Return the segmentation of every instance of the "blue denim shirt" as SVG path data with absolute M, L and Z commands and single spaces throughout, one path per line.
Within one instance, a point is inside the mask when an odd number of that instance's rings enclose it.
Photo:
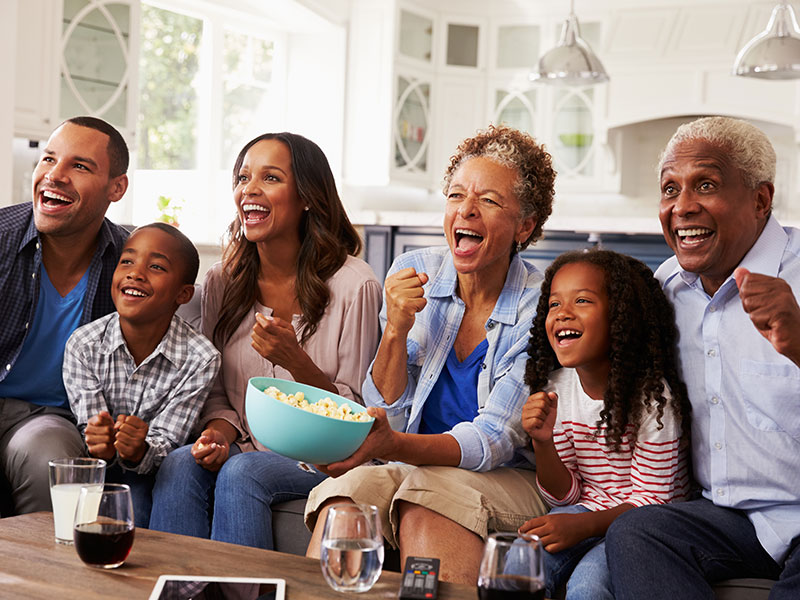
M 529 393 L 524 377 L 529 332 L 537 305 L 543 276 L 535 267 L 515 255 L 512 259 L 503 288 L 492 313 L 485 325 L 488 347 L 478 380 L 478 415 L 473 421 L 460 423 L 447 432 L 457 440 L 461 450 L 460 467 L 476 471 L 486 471 L 511 462 L 517 450 L 532 464 L 533 457 L 528 438 L 521 426 L 521 411 Z M 397 257 L 388 274 L 410 267 L 428 274 L 430 280 L 424 285 L 427 306 L 419 313 L 407 339 L 408 363 L 408 384 L 401 397 L 389 406 L 385 403 L 372 378 L 372 364 L 362 390 L 366 405 L 384 408 L 394 429 L 410 433 L 418 433 L 424 405 L 452 349 L 466 307 L 456 293 L 457 275 L 449 249 L 445 246 L 412 251 Z M 382 330 L 386 325 L 386 308 L 385 302 L 380 315 Z
M 711 298 L 705 291 L 698 275 L 682 270 L 673 256 L 659 268 L 656 275 L 674 306 L 680 335 L 679 346 L 682 371 L 692 405 L 692 446 L 694 474 L 706 497 L 717 505 L 745 511 L 754 526 L 759 540 L 767 552 L 780 564 L 787 554 L 791 540 L 800 534 L 800 368 L 776 350 L 757 330 L 742 307 L 735 280 L 730 276 Z M 784 279 L 791 286 L 796 298 L 800 298 L 800 229 L 782 228 L 772 216 L 759 238 L 739 265 L 751 271 Z
M 39 233 L 35 227 L 31 202 L 0 208 L 0 382 L 14 366 L 24 341 L 39 298 L 39 277 L 42 255 Z M 125 229 L 105 219 L 99 231 L 97 248 L 91 262 L 87 290 L 83 305 L 81 325 L 115 311 L 110 292 L 112 276 L 128 233 Z

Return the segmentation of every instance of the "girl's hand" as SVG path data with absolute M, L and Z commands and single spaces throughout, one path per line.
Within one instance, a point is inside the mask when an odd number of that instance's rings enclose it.
M 584 518 L 592 513 L 584 513 L 582 514 L 550 514 L 530 519 L 519 528 L 519 533 L 529 533 L 537 535 L 541 540 L 545 550 L 552 554 L 570 548 L 592 535 L 587 526 L 589 522 Z
M 530 395 L 523 408 L 522 413 L 522 426 L 534 442 L 550 442 L 553 438 L 553 431 L 557 414 L 558 397 L 556 393 L 540 391 L 534 394 Z
M 192 446 L 191 453 L 197 464 L 209 471 L 217 473 L 229 456 L 229 446 L 223 434 L 219 430 L 211 428 L 207 428 Z
M 385 291 L 387 315 L 387 325 L 394 329 L 398 334 L 406 335 L 414 325 L 416 313 L 421 312 L 427 303 L 424 294 L 423 286 L 429 279 L 426 273 L 417 273 L 413 266 L 401 270 L 387 277 L 384 285 Z
M 279 318 L 256 313 L 256 323 L 251 334 L 252 346 L 260 355 L 274 364 L 293 372 L 302 359 L 304 354 L 298 343 L 293 325 Z

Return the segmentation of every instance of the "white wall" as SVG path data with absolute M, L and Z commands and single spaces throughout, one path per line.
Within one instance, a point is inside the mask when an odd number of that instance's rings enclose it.
M 11 205 L 13 180 L 13 154 L 12 150 L 16 69 L 16 44 L 17 2 L 3 2 L 3 17 L 0 21 L 0 63 L 0 81 L 4 82 L 4 89 L 0 97 L 0 206 Z

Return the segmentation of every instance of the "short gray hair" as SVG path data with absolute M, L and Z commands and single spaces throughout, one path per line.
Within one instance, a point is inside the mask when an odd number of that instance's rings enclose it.
M 703 140 L 725 149 L 728 153 L 733 164 L 742 174 L 744 182 L 750 189 L 754 189 L 764 182 L 774 184 L 776 169 L 776 153 L 770 141 L 764 132 L 747 121 L 728 117 L 713 116 L 701 118 L 680 126 L 669 141 L 660 156 L 657 171 L 660 175 L 666 157 L 679 145 L 685 142 L 695 140 Z

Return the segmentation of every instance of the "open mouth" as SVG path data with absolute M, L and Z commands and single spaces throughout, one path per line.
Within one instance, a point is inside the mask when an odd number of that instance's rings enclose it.
M 483 236 L 473 230 L 465 229 L 455 229 L 455 240 L 457 249 L 463 252 L 469 252 L 475 249 L 483 240 Z
M 570 329 L 564 329 L 556 332 L 554 337 L 559 345 L 565 345 L 574 340 L 578 339 L 582 336 L 582 332 L 576 330 Z
M 45 190 L 40 193 L 40 201 L 42 205 L 53 208 L 72 204 L 74 200 L 62 194 L 49 190 Z
M 714 231 L 707 228 L 699 227 L 694 228 L 677 229 L 676 233 L 682 244 L 692 245 L 701 243 L 714 235 Z
M 126 296 L 133 297 L 147 297 L 148 294 L 138 289 L 130 287 L 126 287 L 121 289 L 122 294 Z
M 261 221 L 269 217 L 271 212 L 270 209 L 264 206 L 256 204 L 246 204 L 241 207 L 246 221 L 252 223 Z

